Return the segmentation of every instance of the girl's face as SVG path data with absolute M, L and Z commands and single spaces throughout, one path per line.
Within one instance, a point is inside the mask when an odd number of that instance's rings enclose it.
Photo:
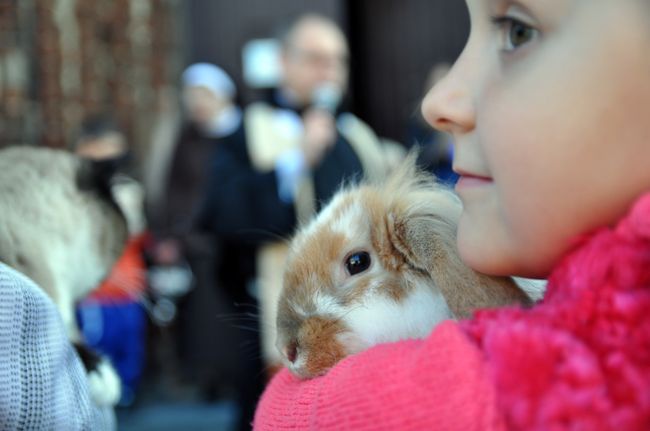
M 468 44 L 448 75 L 429 92 L 423 104 L 423 113 L 431 125 L 455 135 L 454 170 L 462 176 L 456 188 L 465 206 L 459 225 L 458 242 L 462 257 L 473 268 L 488 274 L 544 277 L 577 236 L 597 227 L 614 223 L 643 191 L 650 190 L 650 3 L 646 0 L 468 0 L 472 26 Z

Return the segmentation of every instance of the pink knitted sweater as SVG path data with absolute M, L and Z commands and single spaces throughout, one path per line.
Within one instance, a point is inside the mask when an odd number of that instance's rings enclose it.
M 641 198 L 630 213 L 613 229 L 605 228 L 583 238 L 578 246 L 562 260 L 551 276 L 544 300 L 531 309 L 512 308 L 479 311 L 472 320 L 440 324 L 428 338 L 377 346 L 363 353 L 346 358 L 323 377 L 301 382 L 284 370 L 274 378 L 259 403 L 254 424 L 256 430 L 502 430 L 650 430 L 650 198 L 650 193 Z

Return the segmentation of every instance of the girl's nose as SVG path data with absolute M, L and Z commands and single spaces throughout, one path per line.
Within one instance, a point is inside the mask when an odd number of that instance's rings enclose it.
M 446 76 L 430 89 L 422 104 L 422 112 L 423 116 L 429 124 L 436 129 L 456 135 L 466 133 L 474 129 L 476 119 L 474 106 L 470 90 L 468 83 L 463 80 L 462 73 L 458 70 L 459 64 L 457 63 Z

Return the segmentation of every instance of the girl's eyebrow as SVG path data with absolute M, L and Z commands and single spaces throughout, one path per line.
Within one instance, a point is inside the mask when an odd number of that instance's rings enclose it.
M 488 0 L 490 8 L 492 12 L 505 13 L 509 7 L 514 7 L 518 9 L 522 12 L 528 15 L 533 15 L 532 9 L 519 0 Z

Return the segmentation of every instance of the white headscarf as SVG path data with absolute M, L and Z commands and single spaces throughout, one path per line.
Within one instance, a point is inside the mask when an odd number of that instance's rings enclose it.
M 209 63 L 196 63 L 189 66 L 182 74 L 182 82 L 185 87 L 200 86 L 208 89 L 219 98 L 226 98 L 232 101 L 236 95 L 236 87 L 233 81 L 224 70 L 217 66 Z M 220 114 L 212 120 L 212 123 L 205 126 L 205 133 L 210 136 L 218 138 L 229 135 L 237 130 L 241 122 L 242 115 L 240 109 L 234 105 L 224 108 Z
M 182 75 L 182 81 L 184 86 L 202 86 L 207 88 L 220 98 L 225 96 L 232 100 L 236 95 L 236 88 L 234 82 L 226 72 L 218 66 L 208 63 L 195 63 L 186 68 Z

